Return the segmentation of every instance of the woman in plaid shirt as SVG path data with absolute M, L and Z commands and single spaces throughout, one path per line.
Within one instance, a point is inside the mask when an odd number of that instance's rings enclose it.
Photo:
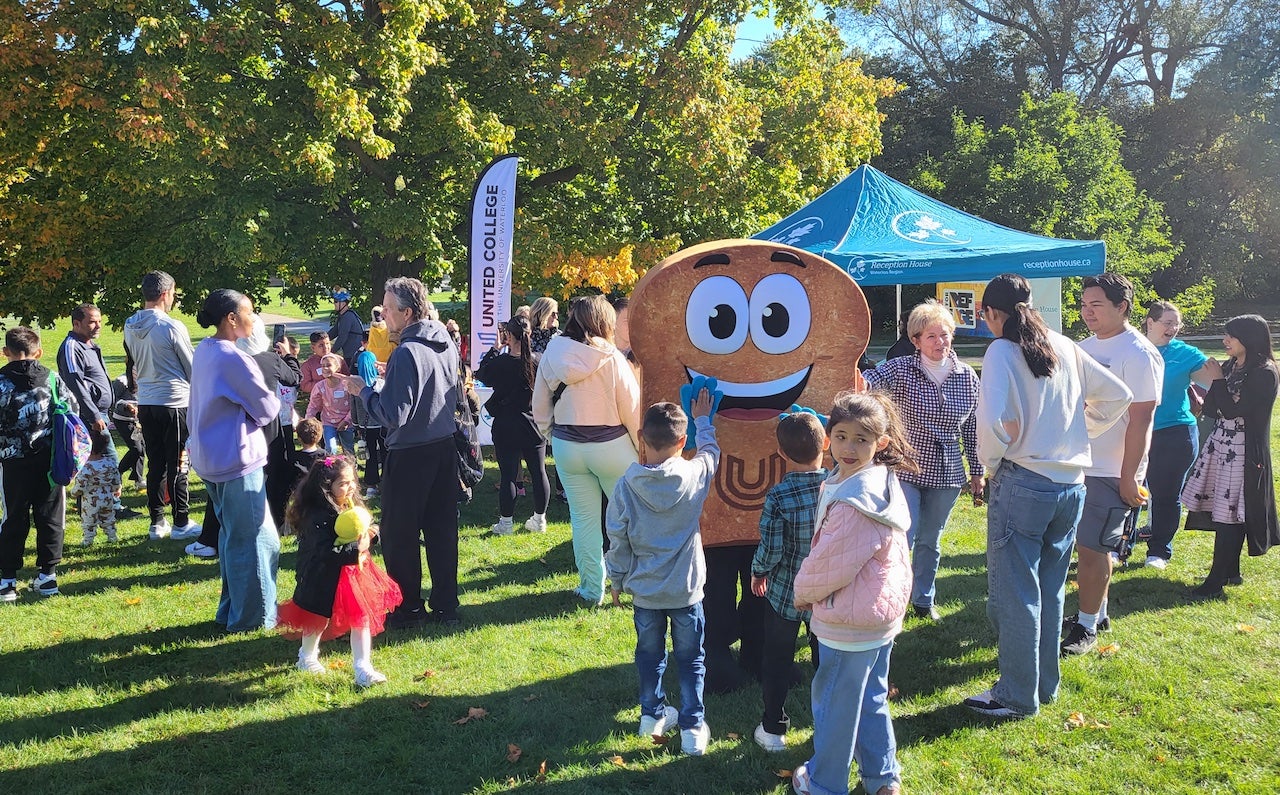
M 907 538 L 912 549 L 914 581 L 911 598 L 914 615 L 935 620 L 940 617 L 935 607 L 935 583 L 940 560 L 939 539 L 966 478 L 960 443 L 963 439 L 963 456 L 968 462 L 968 478 L 974 495 L 982 496 L 983 469 L 978 457 L 975 413 L 979 391 L 979 379 L 972 367 L 960 361 L 951 347 L 955 328 L 951 312 L 932 299 L 915 307 L 907 320 L 907 334 L 917 349 L 913 355 L 886 361 L 874 369 L 862 373 L 870 388 L 890 392 L 906 428 L 921 471 L 901 474 L 900 479 L 910 510 L 912 524 Z

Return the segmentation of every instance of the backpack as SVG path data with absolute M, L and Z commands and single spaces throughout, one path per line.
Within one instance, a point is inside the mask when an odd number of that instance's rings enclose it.
M 483 479 L 484 467 L 477 426 L 465 396 L 465 387 L 460 378 L 457 386 L 458 398 L 455 408 L 455 425 L 454 440 L 457 453 L 457 466 L 459 479 L 466 488 L 471 489 Z
M 463 369 L 460 361 L 458 371 L 458 378 L 455 383 L 456 397 L 454 412 L 455 430 L 453 436 L 455 447 L 456 466 L 458 478 L 465 489 L 470 489 L 479 483 L 483 477 L 484 469 L 483 458 L 475 419 L 467 402 L 463 377 Z M 405 337 L 400 343 L 415 342 L 429 346 L 427 340 L 416 337 Z
M 51 400 L 52 451 L 49 476 L 51 483 L 62 486 L 69 485 L 87 461 L 92 449 L 92 441 L 89 430 L 81 418 L 69 409 L 68 405 L 60 396 L 57 386 L 57 376 L 50 370 L 49 381 Z

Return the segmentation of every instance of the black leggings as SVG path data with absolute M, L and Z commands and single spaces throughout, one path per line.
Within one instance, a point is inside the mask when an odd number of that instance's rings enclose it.
M 513 517 L 517 493 L 516 484 L 520 474 L 520 467 L 522 460 L 528 468 L 534 503 L 534 513 L 546 514 L 549 498 L 550 488 L 545 466 L 546 443 L 523 446 L 506 439 L 499 427 L 494 427 L 494 450 L 500 472 L 499 502 L 500 516 Z

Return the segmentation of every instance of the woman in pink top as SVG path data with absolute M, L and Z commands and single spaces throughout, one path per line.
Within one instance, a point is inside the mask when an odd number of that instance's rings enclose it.
M 342 359 L 334 354 L 323 356 L 321 371 L 322 379 L 313 386 L 306 413 L 307 418 L 318 417 L 322 423 L 325 449 L 333 456 L 339 453 L 339 446 L 351 456 L 355 456 L 355 434 L 351 413 L 351 396 L 342 377 Z

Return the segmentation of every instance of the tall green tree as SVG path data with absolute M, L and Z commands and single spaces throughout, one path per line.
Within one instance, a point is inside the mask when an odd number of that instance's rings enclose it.
M 754 231 L 871 155 L 879 146 L 877 99 L 893 91 L 892 82 L 867 79 L 805 2 L 778 4 L 794 31 L 746 67 L 730 64 L 731 27 L 756 5 L 747 0 L 592 3 L 558 0 L 501 3 L 473 0 L 298 3 L 105 0 L 91 5 L 55 0 L 0 4 L 0 312 L 48 320 L 93 296 L 117 319 L 136 303 L 138 275 L 152 268 L 170 269 L 194 301 L 212 287 L 234 285 L 260 296 L 269 278 L 280 276 L 293 296 L 315 302 L 331 284 L 351 284 L 372 294 L 389 274 L 407 273 L 435 282 L 461 271 L 471 186 L 486 161 L 515 150 L 523 159 L 517 250 L 519 281 L 543 289 L 577 289 L 621 280 L 681 242 Z
M 1156 297 L 1151 285 L 1152 274 L 1168 266 L 1177 250 L 1159 205 L 1139 189 L 1121 160 L 1121 128 L 1101 113 L 1083 109 L 1074 95 L 1058 92 L 1040 101 L 1024 93 L 1015 119 L 998 128 L 957 116 L 954 121 L 954 147 L 946 156 L 927 160 L 919 169 L 914 180 L 918 186 L 971 213 L 1014 228 L 1066 239 L 1103 239 L 1107 245 L 1107 269 L 1127 275 L 1137 286 L 1139 300 Z M 1078 326 L 1078 280 L 1065 280 L 1064 285 L 1064 321 L 1071 326 Z M 1191 302 L 1183 310 L 1193 318 L 1207 309 Z

